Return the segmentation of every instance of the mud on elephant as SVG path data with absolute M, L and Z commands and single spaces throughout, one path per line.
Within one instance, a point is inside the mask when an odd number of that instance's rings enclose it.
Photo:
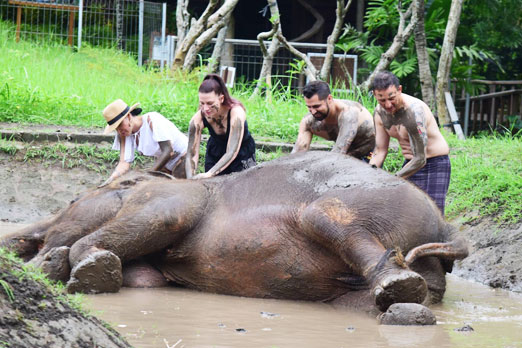
M 451 270 L 452 261 L 467 256 L 467 247 L 460 238 L 454 239 L 452 226 L 445 222 L 431 199 L 410 183 L 345 155 L 327 152 L 308 152 L 284 157 L 233 175 L 202 180 L 170 180 L 143 174 L 131 174 L 105 187 L 86 192 L 55 216 L 6 237 L 0 243 L 16 250 L 23 257 L 40 266 L 54 278 L 66 281 L 69 292 L 117 292 L 124 282 L 135 286 L 152 285 L 167 281 L 199 290 L 241 296 L 318 301 L 333 301 L 367 309 L 361 303 L 370 299 L 372 307 L 384 311 L 394 303 L 431 303 L 440 301 L 445 291 L 445 273 Z M 135 266 L 138 259 L 147 261 Z

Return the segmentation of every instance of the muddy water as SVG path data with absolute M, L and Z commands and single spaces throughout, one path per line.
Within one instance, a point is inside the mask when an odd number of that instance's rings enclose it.
M 150 289 L 123 289 L 119 294 L 90 295 L 88 306 L 96 312 L 99 317 L 111 323 L 137 347 L 171 347 L 177 343 L 177 347 L 406 347 L 522 347 L 522 295 L 494 289 L 448 275 L 448 290 L 443 303 L 433 307 L 439 325 L 431 327 L 413 327 L 379 326 L 374 318 L 344 309 L 336 309 L 327 304 L 244 298 L 211 294 L 176 288 Z M 454 331 L 466 325 L 473 327 L 473 332 Z

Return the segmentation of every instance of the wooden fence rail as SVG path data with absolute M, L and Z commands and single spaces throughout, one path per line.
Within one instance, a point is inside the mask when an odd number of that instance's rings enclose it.
M 501 81 L 471 80 L 470 82 L 474 84 L 481 84 L 489 86 L 489 92 L 474 96 L 469 96 L 469 111 L 468 115 L 469 127 L 466 135 L 480 131 L 497 129 L 501 125 L 509 128 L 511 120 L 507 116 L 516 116 L 522 119 L 522 81 Z M 455 91 L 453 91 L 457 110 L 461 124 L 467 124 L 465 119 L 466 113 L 465 111 L 466 99 L 464 92 L 459 97 L 455 98 Z

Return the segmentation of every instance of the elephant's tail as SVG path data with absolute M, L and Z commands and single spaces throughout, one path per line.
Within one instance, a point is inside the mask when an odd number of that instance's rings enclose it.
M 27 261 L 37 254 L 43 243 L 48 229 L 55 219 L 53 218 L 48 218 L 43 221 L 31 225 L 14 232 L 6 234 L 0 238 L 0 247 L 13 251 L 20 257 Z

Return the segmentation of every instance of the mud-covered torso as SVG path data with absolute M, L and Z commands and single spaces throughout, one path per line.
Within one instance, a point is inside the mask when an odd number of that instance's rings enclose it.
M 328 140 L 337 141 L 341 128 L 340 122 L 353 122 L 357 123 L 355 136 L 346 153 L 357 158 L 361 158 L 368 155 L 373 149 L 375 145 L 375 131 L 371 115 L 368 111 L 364 109 L 362 105 L 356 102 L 348 100 L 337 100 L 345 105 L 344 114 L 339 117 L 339 121 L 335 123 L 328 123 L 316 120 L 310 115 L 308 116 L 309 122 L 308 127 L 313 134 Z

